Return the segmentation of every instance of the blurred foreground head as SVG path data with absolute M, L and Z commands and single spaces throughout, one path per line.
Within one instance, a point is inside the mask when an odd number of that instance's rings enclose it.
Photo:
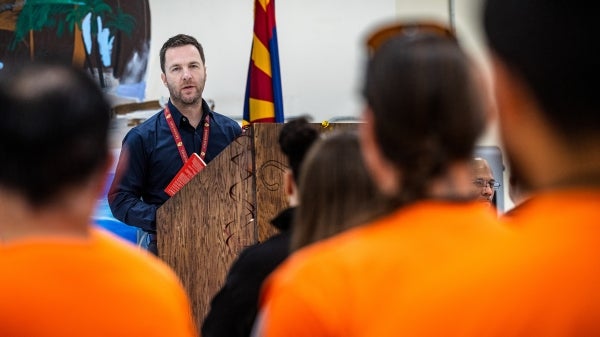
M 489 45 L 493 52 L 496 61 L 501 61 L 513 75 L 518 76 L 543 110 L 544 116 L 551 125 L 566 136 L 577 136 L 587 133 L 596 133 L 600 125 L 600 103 L 597 92 L 597 82 L 600 78 L 600 52 L 590 46 L 594 43 L 588 38 L 600 31 L 597 25 L 596 18 L 600 5 L 594 2 L 570 2 L 550 0 L 491 0 L 486 2 L 484 17 L 484 26 Z
M 491 53 L 496 82 L 496 95 L 498 104 L 502 139 L 511 164 L 511 170 L 516 172 L 521 182 L 535 189 L 544 188 L 592 180 L 599 184 L 600 140 L 600 102 L 597 91 L 597 83 L 600 78 L 600 53 L 597 48 L 593 48 L 593 38 L 599 30 L 596 18 L 600 5 L 596 2 L 579 1 L 571 2 L 548 0 L 488 0 L 484 8 L 484 27 Z
M 91 77 L 79 70 L 67 66 L 55 64 L 29 64 L 13 71 L 3 70 L 0 77 L 0 188 L 20 195 L 34 207 L 41 207 L 52 202 L 54 198 L 67 189 L 85 184 L 93 174 L 105 169 L 108 158 L 107 136 L 109 123 L 109 105 L 102 92 Z
M 370 148 L 363 146 L 363 152 L 368 166 L 373 171 L 373 162 L 378 161 L 380 167 L 387 167 L 386 172 L 395 174 L 387 174 L 382 171 L 372 174 L 383 192 L 398 199 L 399 203 L 406 203 L 427 197 L 431 182 L 447 173 L 449 167 L 457 162 L 469 162 L 477 138 L 486 126 L 487 113 L 484 107 L 484 96 L 477 86 L 475 66 L 466 55 L 451 32 L 443 26 L 435 23 L 403 23 L 380 29 L 367 40 L 370 54 L 367 66 L 363 92 L 366 102 L 363 144 L 371 144 Z

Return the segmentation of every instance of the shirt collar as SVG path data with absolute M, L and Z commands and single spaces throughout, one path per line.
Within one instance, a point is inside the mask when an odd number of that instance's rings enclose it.
M 178 127 L 181 127 L 182 118 L 183 116 L 179 110 L 172 103 L 170 99 L 169 99 L 168 103 L 167 103 L 172 116 L 174 121 L 176 121 Z M 207 103 L 204 99 L 202 99 L 203 119 L 205 114 L 208 113 L 211 119 L 214 120 L 214 116 L 212 111 Z
M 295 208 L 294 207 L 290 207 L 285 209 L 279 213 L 276 217 L 271 220 L 271 224 L 281 231 L 286 231 L 290 228 L 292 223 L 295 210 Z

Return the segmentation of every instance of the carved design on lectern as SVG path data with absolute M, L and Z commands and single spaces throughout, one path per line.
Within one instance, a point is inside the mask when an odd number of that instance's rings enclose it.
M 276 191 L 280 190 L 282 181 L 281 174 L 286 170 L 287 166 L 281 162 L 276 160 L 268 160 L 261 166 L 257 173 L 257 180 L 270 191 Z M 280 173 L 272 174 L 271 170 L 281 171 Z
M 256 210 L 254 205 L 251 200 L 246 199 L 246 194 L 242 192 L 240 201 L 240 195 L 236 193 L 238 188 L 244 189 L 245 184 L 251 183 L 251 179 L 253 175 L 251 162 L 248 158 L 251 154 L 251 147 L 248 145 L 237 153 L 231 156 L 230 161 L 239 168 L 237 171 L 240 177 L 240 181 L 235 182 L 229 187 L 228 196 L 233 202 L 233 204 L 241 203 L 243 205 L 245 221 L 241 226 L 242 229 L 253 224 L 255 217 Z M 223 227 L 224 242 L 226 246 L 234 250 L 236 248 L 232 243 L 232 239 L 238 234 L 235 226 L 238 219 L 227 222 Z M 244 146 L 244 142 L 240 141 L 242 137 L 250 137 L 250 134 L 245 133 L 233 141 L 242 146 Z

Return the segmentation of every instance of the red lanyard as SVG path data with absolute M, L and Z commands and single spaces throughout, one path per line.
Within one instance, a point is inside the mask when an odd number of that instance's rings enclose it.
M 187 152 L 184 146 L 180 135 L 171 114 L 169 107 L 165 106 L 164 112 L 165 118 L 167 122 L 179 152 L 182 160 L 184 164 L 187 162 L 188 156 Z M 209 120 L 209 115 L 207 112 L 206 114 L 203 126 L 203 137 L 201 147 L 200 156 L 204 161 L 206 154 L 208 142 L 210 125 Z

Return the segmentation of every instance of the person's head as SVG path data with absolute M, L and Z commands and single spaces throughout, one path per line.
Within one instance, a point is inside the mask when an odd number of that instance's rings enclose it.
M 201 101 L 206 79 L 206 73 L 204 52 L 202 47 L 198 41 L 193 37 L 183 34 L 179 34 L 167 40 L 163 45 L 160 51 L 161 77 L 164 84 L 169 90 L 171 101 L 177 106 L 193 105 L 197 104 Z
M 472 178 L 472 194 L 477 200 L 485 203 L 491 206 L 495 191 L 496 188 L 498 188 L 498 184 L 494 178 L 493 173 L 487 161 L 479 156 L 471 160 Z
M 510 161 L 511 169 L 518 173 L 519 179 L 535 188 L 550 185 L 545 177 L 573 170 L 553 165 L 591 165 L 596 160 L 582 160 L 590 155 L 599 153 L 600 101 L 597 96 L 597 83 L 600 77 L 599 55 L 590 38 L 597 29 L 596 24 L 596 12 L 600 7 L 594 2 L 570 2 L 550 0 L 487 0 L 484 7 L 484 28 L 492 56 L 497 100 L 499 107 L 501 137 Z M 563 158 L 553 160 L 559 153 Z M 579 156 L 573 160 L 564 157 Z
M 375 215 L 378 207 L 383 205 L 378 198 L 377 189 L 367 171 L 361 156 L 357 132 L 342 132 L 334 131 L 330 134 L 326 134 L 310 149 L 302 166 L 302 172 L 299 182 L 299 205 L 294 217 L 291 250 L 296 250 L 311 243 L 331 236 L 353 226 L 363 223 Z
M 0 181 L 0 189 L 12 195 L 17 195 L 34 208 L 43 208 L 59 201 L 62 193 L 90 183 L 91 178 L 99 177 L 102 185 L 104 181 L 104 171 L 107 167 L 109 159 L 108 144 L 108 129 L 110 117 L 110 107 L 101 90 L 88 74 L 70 67 L 56 64 L 28 64 L 12 72 L 4 69 L 0 80 Z
M 486 126 L 487 118 L 483 96 L 476 85 L 475 68 L 452 35 L 440 26 L 433 25 L 436 29 L 407 28 L 384 29 L 372 35 L 368 42 L 371 52 L 367 66 L 363 92 L 366 105 L 364 112 L 365 121 L 361 129 L 361 142 L 366 163 L 381 191 L 401 203 L 405 203 L 429 196 L 432 183 L 445 175 L 457 163 L 467 166 L 477 139 Z
M 288 162 L 289 168 L 284 176 L 284 187 L 285 193 L 289 200 L 290 206 L 296 206 L 297 202 L 297 181 L 301 174 L 301 169 L 304 158 L 309 149 L 319 136 L 319 132 L 313 127 L 310 124 L 306 118 L 301 117 L 289 121 L 285 123 L 280 131 L 278 141 L 281 151 L 286 157 Z

